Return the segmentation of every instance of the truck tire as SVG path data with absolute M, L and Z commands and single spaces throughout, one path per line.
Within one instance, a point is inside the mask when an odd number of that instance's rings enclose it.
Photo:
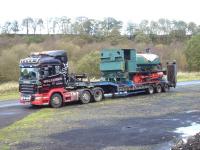
M 162 92 L 162 88 L 160 84 L 158 84 L 155 89 L 156 91 L 156 93 L 161 93 Z
M 80 94 L 80 100 L 82 104 L 86 104 L 90 102 L 91 100 L 91 93 L 87 90 L 83 90 Z
M 103 98 L 103 90 L 100 88 L 94 88 L 93 91 L 93 97 L 95 102 L 98 102 L 102 100 Z
M 56 93 L 52 95 L 50 101 L 50 103 L 51 107 L 56 108 L 58 108 L 62 106 L 63 102 L 62 96 L 60 94 Z
M 163 92 L 168 92 L 170 89 L 169 85 L 167 84 L 165 84 L 162 89 Z
M 151 85 L 150 84 L 148 89 L 147 90 L 148 95 L 149 94 L 153 94 L 154 92 L 154 87 Z

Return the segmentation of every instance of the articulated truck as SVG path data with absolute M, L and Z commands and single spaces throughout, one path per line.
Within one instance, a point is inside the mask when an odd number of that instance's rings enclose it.
M 175 61 L 166 63 L 166 68 L 164 71 L 158 55 L 148 53 L 137 53 L 135 49 L 104 49 L 100 51 L 100 66 L 101 78 L 99 81 L 93 82 L 86 80 L 86 74 L 69 74 L 68 58 L 65 50 L 53 50 L 33 53 L 28 57 L 20 60 L 20 76 L 19 80 L 20 102 L 25 104 L 26 103 L 33 105 L 49 105 L 54 108 L 59 108 L 66 102 L 79 101 L 84 104 L 94 101 L 95 102 L 100 101 L 106 97 L 112 97 L 127 96 L 142 92 L 151 94 L 156 93 L 167 92 L 172 87 L 176 88 L 176 79 L 177 67 Z

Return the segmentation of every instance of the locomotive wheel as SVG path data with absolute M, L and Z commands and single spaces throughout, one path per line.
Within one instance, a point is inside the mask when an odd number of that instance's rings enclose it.
M 89 91 L 85 90 L 81 92 L 80 96 L 80 100 L 82 104 L 86 104 L 90 102 L 91 100 L 91 95 Z
M 149 94 L 153 94 L 154 92 L 154 88 L 151 84 L 147 90 L 148 95 Z
M 165 84 L 162 89 L 163 92 L 168 92 L 170 89 L 169 85 L 167 84 Z
M 159 83 L 156 87 L 156 91 L 157 93 L 161 93 L 162 92 L 162 88 L 160 84 Z
M 95 102 L 98 102 L 102 100 L 103 98 L 103 90 L 100 88 L 94 88 L 93 91 L 93 97 Z
M 56 108 L 57 108 L 61 107 L 63 103 L 62 96 L 60 94 L 56 93 L 52 95 L 51 98 L 50 103 L 51 107 Z

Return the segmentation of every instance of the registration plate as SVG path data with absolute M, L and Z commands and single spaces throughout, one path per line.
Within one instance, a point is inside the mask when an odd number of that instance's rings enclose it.
M 30 101 L 31 99 L 31 95 L 22 95 L 22 100 L 25 101 Z

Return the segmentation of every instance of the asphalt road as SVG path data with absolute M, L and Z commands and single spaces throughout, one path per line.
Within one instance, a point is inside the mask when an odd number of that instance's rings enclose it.
M 8 101 L 1 101 L 0 104 L 0 128 L 2 128 L 7 126 L 13 123 L 14 122 L 19 120 L 23 118 L 33 112 L 37 111 L 38 109 L 30 107 L 30 106 L 21 105 L 17 100 L 10 100 Z

